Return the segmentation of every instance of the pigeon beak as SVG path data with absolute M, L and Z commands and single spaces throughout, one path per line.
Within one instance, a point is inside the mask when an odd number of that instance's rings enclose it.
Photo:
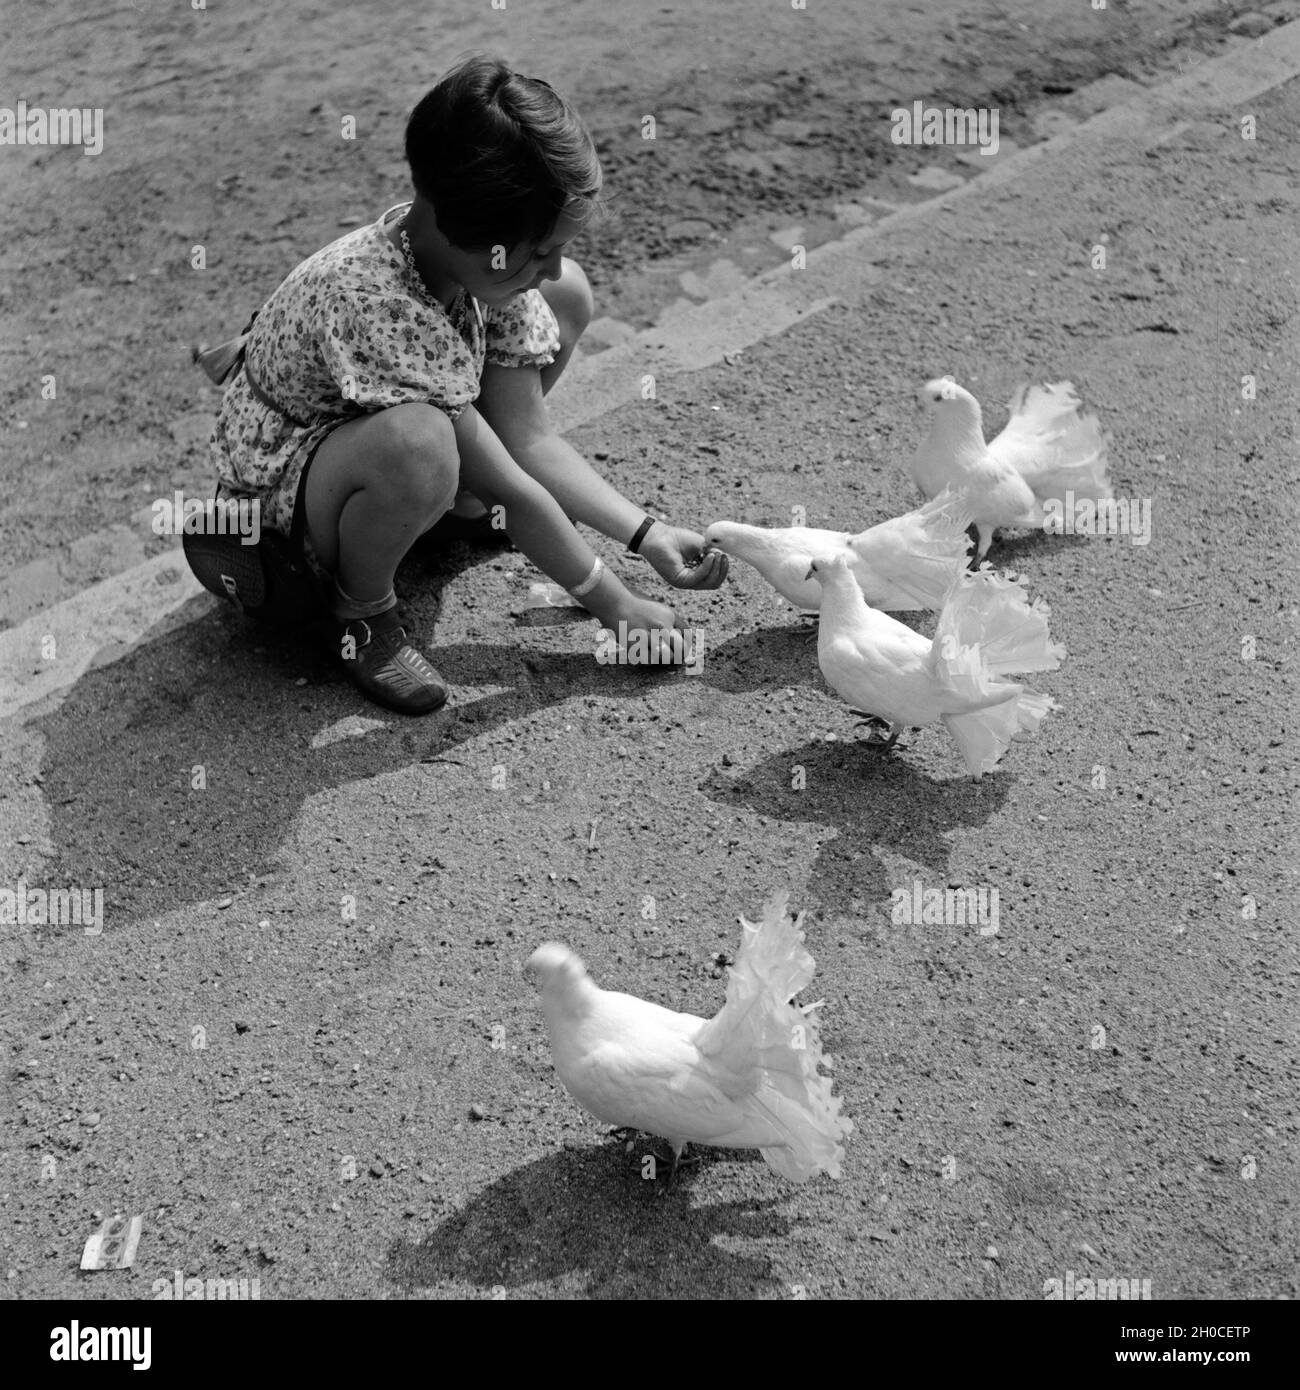
M 816 579 L 815 567 L 811 564 L 804 578 L 806 580 L 804 581 Z

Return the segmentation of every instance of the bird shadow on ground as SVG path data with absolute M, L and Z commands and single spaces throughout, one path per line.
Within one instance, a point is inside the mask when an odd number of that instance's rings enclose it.
M 812 741 L 774 755 L 733 777 L 717 769 L 700 786 L 709 799 L 779 820 L 833 827 L 838 834 L 822 842 L 809 874 L 809 892 L 824 908 L 859 917 L 867 903 L 890 896 L 886 866 L 874 851 L 882 848 L 931 870 L 939 882 L 946 881 L 950 849 L 949 836 L 958 829 L 981 825 L 1000 809 L 1014 780 L 1006 774 L 988 774 L 977 782 L 964 776 L 938 781 L 913 767 L 905 750 L 886 754 L 873 750 L 862 740 Z M 936 736 L 933 731 L 903 736 L 907 740 Z
M 84 672 L 57 708 L 30 721 L 44 741 L 40 773 L 54 855 L 40 871 L 46 881 L 103 886 L 106 912 L 119 919 L 158 913 L 242 887 L 275 868 L 292 822 L 307 799 L 319 792 L 417 764 L 536 712 L 585 694 L 632 701 L 647 697 L 663 676 L 596 663 L 590 650 L 558 652 L 537 645 L 525 629 L 505 642 L 434 644 L 434 660 L 454 691 L 451 703 L 431 716 L 411 718 L 372 705 L 353 688 L 319 634 L 271 630 L 246 622 L 224 603 L 204 613 L 205 595 L 180 612 L 168 628 L 113 662 Z M 445 564 L 432 582 L 407 583 L 408 608 L 422 633 L 432 633 L 441 586 L 455 569 Z M 357 715 L 384 721 L 384 727 L 314 749 L 311 741 L 324 727 Z M 459 702 L 471 687 L 489 687 L 489 694 Z
M 1025 578 L 1032 588 L 1033 578 L 1023 574 L 1022 565 L 1052 550 L 1087 544 L 1091 537 L 1079 534 L 1051 535 L 1040 528 L 998 530 L 996 538 L 985 559 L 994 569 L 1011 571 Z
M 644 1180 L 639 1157 L 629 1158 L 620 1139 L 602 1145 L 569 1148 L 524 1165 L 499 1178 L 418 1241 L 397 1240 L 387 1252 L 386 1275 L 404 1293 L 465 1282 L 500 1296 L 531 1286 L 559 1285 L 539 1290 L 549 1296 L 577 1294 L 616 1299 L 788 1296 L 786 1285 L 773 1275 L 769 1261 L 723 1247 L 747 1239 L 788 1238 L 797 1222 L 780 1211 L 781 1199 L 750 1199 L 698 1205 L 690 1200 L 691 1178 L 684 1175 L 670 1191 L 662 1178 Z M 727 1154 L 727 1158 L 760 1160 L 756 1154 Z
M 792 685 L 824 685 L 819 670 L 817 652 L 817 626 L 813 621 L 800 622 L 780 628 L 762 628 L 744 633 L 705 650 L 699 679 L 711 687 L 732 694 L 762 689 L 780 689 Z
M 790 686 L 806 686 L 827 689 L 818 664 L 818 624 L 810 618 L 806 620 L 793 619 L 791 624 L 783 627 L 764 627 L 745 632 L 704 650 L 699 679 L 705 684 L 727 693 L 742 693 L 759 689 L 778 690 Z M 931 635 L 934 622 L 929 614 L 890 614 L 916 631 Z

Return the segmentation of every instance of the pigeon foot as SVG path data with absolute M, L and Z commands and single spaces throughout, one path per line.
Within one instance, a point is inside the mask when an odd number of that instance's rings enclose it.
M 904 726 L 893 724 L 888 720 L 853 709 L 849 712 L 865 716 L 854 726 L 855 730 L 867 726 L 871 731 L 867 739 L 861 741 L 861 745 L 876 752 L 887 753 L 892 751 Z M 888 730 L 888 738 L 882 736 Z
M 673 1190 L 676 1184 L 680 1167 L 698 1164 L 701 1160 L 700 1156 L 694 1155 L 687 1157 L 681 1156 L 687 1146 L 683 1144 L 680 1150 L 674 1147 L 670 1156 L 655 1149 L 650 1150 L 657 1161 L 671 1164 L 669 1172 L 663 1191 L 665 1193 Z
M 607 1138 L 614 1139 L 623 1144 L 626 1153 L 631 1153 L 635 1146 L 636 1139 L 640 1132 L 636 1127 L 621 1126 L 612 1128 L 608 1131 Z

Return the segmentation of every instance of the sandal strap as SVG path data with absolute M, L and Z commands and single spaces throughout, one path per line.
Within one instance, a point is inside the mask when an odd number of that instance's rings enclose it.
M 358 648 L 370 645 L 373 640 L 396 631 L 404 641 L 407 636 L 404 626 L 397 615 L 397 605 L 371 618 L 355 618 L 347 620 L 339 620 L 339 636 L 351 635 Z

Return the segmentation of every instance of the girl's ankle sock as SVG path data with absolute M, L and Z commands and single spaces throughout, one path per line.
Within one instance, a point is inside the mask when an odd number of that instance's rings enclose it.
M 333 582 L 333 592 L 331 606 L 334 617 L 341 621 L 346 622 L 358 619 L 368 619 L 386 612 L 396 606 L 395 590 L 390 589 L 386 595 L 378 599 L 366 601 L 355 599 L 343 591 L 336 578 Z

